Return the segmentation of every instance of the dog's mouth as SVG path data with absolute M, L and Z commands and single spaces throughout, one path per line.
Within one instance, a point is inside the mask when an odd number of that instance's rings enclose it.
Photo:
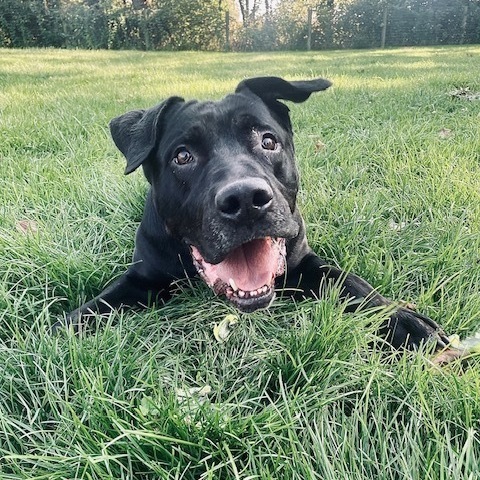
M 219 263 L 213 264 L 206 262 L 199 251 L 195 246 L 191 246 L 193 262 L 200 276 L 213 290 L 218 295 L 224 295 L 241 311 L 248 312 L 267 307 L 273 301 L 275 294 L 274 286 L 276 277 L 283 274 L 285 270 L 286 248 L 284 238 L 265 237 L 249 241 L 235 248 Z

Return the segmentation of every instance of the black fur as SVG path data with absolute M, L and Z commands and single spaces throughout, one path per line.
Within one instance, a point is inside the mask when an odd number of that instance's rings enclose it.
M 141 166 L 151 187 L 146 202 L 143 218 L 136 235 L 136 246 L 132 264 L 124 274 L 95 298 L 71 313 L 53 329 L 71 324 L 77 330 L 94 314 L 103 314 L 115 309 L 146 306 L 169 298 L 171 285 L 174 280 L 195 276 L 197 272 L 192 261 L 190 246 L 194 245 L 208 264 L 218 264 L 235 248 L 254 239 L 269 237 L 286 239 L 287 273 L 276 279 L 277 288 L 292 289 L 304 296 L 320 296 L 326 285 L 333 282 L 341 287 L 341 297 L 351 301 L 350 309 L 387 306 L 391 303 L 379 294 L 364 280 L 328 265 L 313 252 L 307 243 L 304 224 L 296 204 L 298 177 L 294 154 L 293 135 L 287 106 L 278 100 L 304 102 L 314 92 L 328 89 L 330 82 L 323 79 L 290 83 L 278 77 L 261 77 L 242 81 L 234 93 L 217 102 L 186 102 L 178 97 L 172 97 L 150 109 L 130 112 L 113 119 L 110 124 L 113 140 L 127 160 L 126 175 Z M 438 348 L 443 348 L 449 341 L 436 323 L 425 316 L 404 308 L 396 308 L 380 332 L 392 346 L 414 348 L 424 341 L 434 339 Z M 262 142 L 272 135 L 277 143 L 274 150 L 265 149 Z M 180 149 L 189 161 L 173 161 Z

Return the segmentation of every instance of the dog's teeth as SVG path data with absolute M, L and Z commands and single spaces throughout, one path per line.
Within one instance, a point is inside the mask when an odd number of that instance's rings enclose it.
M 229 296 L 233 296 L 237 298 L 244 299 L 254 298 L 259 297 L 268 293 L 271 287 L 267 284 L 259 288 L 249 291 L 245 291 L 238 288 L 233 278 L 229 278 L 228 282 L 228 286 L 226 288 L 226 292 Z

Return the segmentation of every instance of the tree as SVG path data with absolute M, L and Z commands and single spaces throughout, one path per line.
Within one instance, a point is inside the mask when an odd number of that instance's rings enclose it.
M 307 13 L 310 8 L 313 13 L 312 48 L 370 48 L 382 45 L 412 45 L 480 43 L 480 0 L 73 0 L 0 0 L 0 46 L 15 47 L 44 47 L 138 49 L 198 49 L 219 50 L 225 47 L 225 13 L 231 12 L 232 49 L 243 50 L 304 49 L 307 44 Z
M 259 12 L 260 0 L 238 0 L 242 21 L 244 27 L 248 27 L 250 24 L 255 22 L 258 12 Z

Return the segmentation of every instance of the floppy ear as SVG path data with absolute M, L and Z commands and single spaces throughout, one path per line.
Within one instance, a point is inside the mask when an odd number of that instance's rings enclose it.
M 294 81 L 290 82 L 278 77 L 257 77 L 255 78 L 247 79 L 240 82 L 236 89 L 236 93 L 241 93 L 248 90 L 259 97 L 267 103 L 274 100 L 286 100 L 298 103 L 307 100 L 312 93 L 319 91 L 325 90 L 333 84 L 330 81 L 322 78 L 304 81 Z
M 257 77 L 255 78 L 247 79 L 240 82 L 236 89 L 235 93 L 249 93 L 258 96 L 287 130 L 291 132 L 292 128 L 290 119 L 288 106 L 277 100 L 289 100 L 297 103 L 303 102 L 309 98 L 312 93 L 324 90 L 331 86 L 331 82 L 321 78 L 313 80 L 303 81 L 294 81 L 290 82 L 278 77 Z
M 179 97 L 171 97 L 158 105 L 147 110 L 137 110 L 126 113 L 111 120 L 109 124 L 111 135 L 117 147 L 123 154 L 126 157 L 127 163 L 125 174 L 129 174 L 139 167 L 150 155 L 157 145 L 160 138 L 162 126 L 164 122 L 166 113 L 173 104 L 184 101 Z

